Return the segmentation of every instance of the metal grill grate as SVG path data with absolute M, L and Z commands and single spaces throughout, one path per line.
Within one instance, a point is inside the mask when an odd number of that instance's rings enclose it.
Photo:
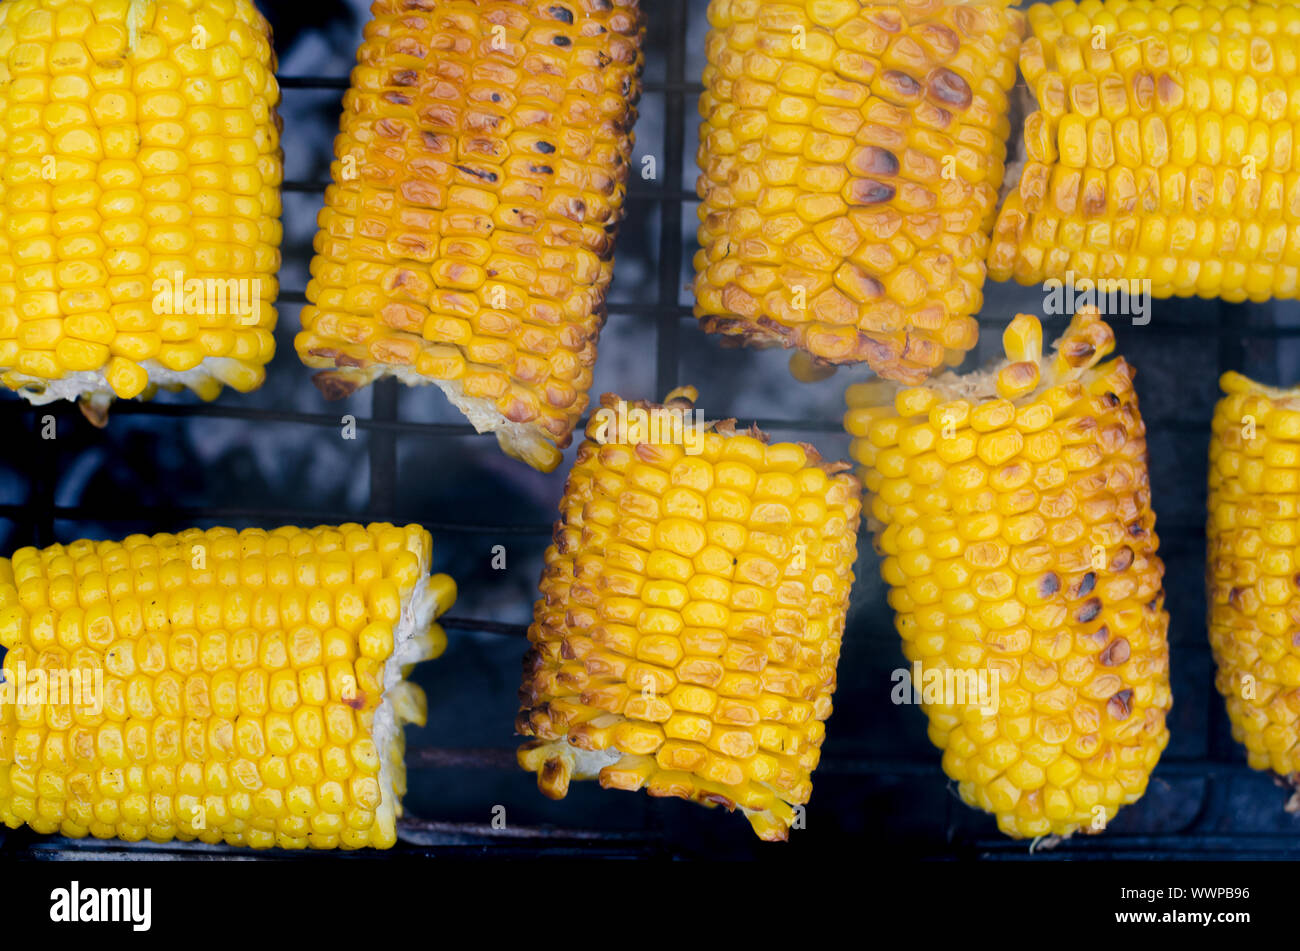
M 463 856 L 778 857 L 786 850 L 756 845 L 745 822 L 688 804 L 575 787 L 564 804 L 544 801 L 513 762 L 513 697 L 534 584 L 565 470 L 545 478 L 499 458 L 494 442 L 446 411 L 434 389 L 403 391 L 389 380 L 335 407 L 319 400 L 291 346 L 305 283 L 311 223 L 287 229 L 277 353 L 264 390 L 203 405 L 188 397 L 116 404 L 108 431 L 93 431 L 71 406 L 33 408 L 15 399 L 0 400 L 0 430 L 8 436 L 0 463 L 0 549 L 205 524 L 262 525 L 378 519 L 425 524 L 467 604 L 442 621 L 453 639 L 447 657 L 419 669 L 430 700 L 430 728 L 409 734 L 410 787 L 398 852 Z M 1215 692 L 1203 620 L 1204 456 L 1217 373 L 1231 367 L 1294 380 L 1299 374 L 1300 308 L 1157 301 L 1149 326 L 1117 328 L 1120 351 L 1135 364 L 1150 434 L 1154 490 L 1171 606 L 1174 679 L 1173 739 L 1143 801 L 1123 811 L 1104 836 L 1072 839 L 1046 854 L 1057 858 L 1300 857 L 1300 823 L 1282 814 L 1283 793 L 1244 765 Z M 694 115 L 702 53 L 705 0 L 663 0 L 652 5 L 638 154 L 656 156 L 661 174 L 632 184 L 614 288 L 654 285 L 653 301 L 613 297 L 599 365 L 653 352 L 640 393 L 618 387 L 635 398 L 661 396 L 680 382 L 695 382 L 710 415 L 736 413 L 783 437 L 816 440 L 830 456 L 842 451 L 841 399 L 850 371 L 810 388 L 788 379 L 781 354 L 724 350 L 698 333 L 683 289 L 692 252 Z M 890 704 L 891 670 L 903 662 L 866 534 L 835 701 L 806 830 L 794 834 L 789 849 L 826 854 L 861 845 L 893 847 L 932 856 L 1026 858 L 1026 846 L 999 837 L 990 819 L 970 812 L 946 788 L 920 712 Z M 321 200 L 344 75 L 283 76 L 287 151 L 310 150 L 314 167 L 284 184 L 287 226 L 299 195 L 313 215 Z M 0 855 L 128 857 L 249 856 L 223 847 L 79 842 L 0 830 Z M 1042 311 L 1037 291 L 989 285 L 981 326 L 989 332 L 971 363 L 992 352 L 1007 315 Z M 224 439 L 239 462 L 242 433 L 266 435 L 277 445 L 275 460 L 211 468 L 210 443 Z M 339 450 L 340 413 L 354 414 L 361 439 Z M 494 544 L 504 544 L 515 566 L 495 575 L 486 568 Z M 350 63 L 355 39 L 328 33 L 336 62 Z M 286 46 L 276 14 L 290 15 L 291 0 L 261 1 Z M 45 416 L 55 417 L 59 439 L 40 438 Z M 300 95 L 319 99 L 317 110 L 293 108 Z M 497 805 L 509 816 L 504 830 L 491 825 Z M 364 494 L 348 489 L 353 478 L 369 480 Z M 486 511 L 488 518 L 459 517 L 468 508 Z M 409 481 L 431 458 L 436 470 Z

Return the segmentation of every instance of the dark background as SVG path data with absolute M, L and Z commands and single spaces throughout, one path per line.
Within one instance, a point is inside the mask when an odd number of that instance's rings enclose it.
M 502 858 L 544 853 L 778 858 L 876 846 L 907 856 L 1029 858 L 1028 845 L 1001 837 L 991 818 L 967 809 L 948 786 L 919 709 L 890 704 L 891 672 L 904 664 L 868 535 L 864 532 L 835 703 L 805 828 L 784 845 L 759 844 L 742 816 L 575 783 L 566 801 L 550 803 L 514 763 L 513 723 L 525 627 L 572 449 L 558 472 L 543 476 L 501 454 L 492 436 L 477 436 L 433 386 L 408 390 L 386 381 L 340 403 L 325 404 L 292 349 L 341 100 L 366 13 L 361 0 L 260 0 L 273 25 L 280 62 L 286 147 L 285 234 L 277 355 L 262 389 L 245 397 L 230 391 L 209 406 L 186 394 L 114 405 L 107 430 L 93 430 L 73 405 L 33 408 L 6 392 L 0 403 L 0 549 L 220 524 L 238 527 L 376 519 L 423 523 L 435 534 L 435 567 L 458 580 L 462 597 L 448 618 L 449 650 L 414 674 L 430 699 L 430 726 L 407 732 L 410 790 L 400 852 Z M 1284 814 L 1285 793 L 1246 767 L 1215 690 L 1205 629 L 1203 583 L 1206 444 L 1220 371 L 1237 368 L 1272 384 L 1296 382 L 1300 307 L 1291 302 L 1257 306 L 1157 300 L 1148 326 L 1115 320 L 1120 351 L 1138 368 L 1168 592 L 1174 700 L 1171 742 L 1143 800 L 1122 810 L 1103 836 L 1076 838 L 1034 858 L 1300 857 L 1300 820 Z M 634 171 L 653 155 L 657 177 L 632 183 L 593 394 L 614 390 L 628 398 L 659 398 L 678 382 L 696 384 L 705 413 L 757 421 L 777 438 L 812 440 L 828 457 L 848 457 L 841 425 L 844 387 L 869 373 L 848 369 L 817 385 L 792 382 L 784 352 L 725 349 L 697 329 L 691 313 L 699 79 L 703 65 L 706 0 L 644 0 L 650 26 Z M 0 854 L 54 857 L 69 849 L 143 857 L 230 852 L 201 846 L 77 842 L 0 829 Z M 989 283 L 981 322 L 985 335 L 969 367 L 998 354 L 1001 328 L 1019 310 L 1042 314 L 1042 290 Z M 358 438 L 341 439 L 343 414 L 358 418 Z M 57 419 L 57 439 L 39 438 L 44 415 Z M 507 549 L 507 570 L 490 568 L 495 545 Z M 498 804 L 506 808 L 506 830 L 488 826 Z M 1043 319 L 1049 339 L 1065 328 L 1058 317 Z

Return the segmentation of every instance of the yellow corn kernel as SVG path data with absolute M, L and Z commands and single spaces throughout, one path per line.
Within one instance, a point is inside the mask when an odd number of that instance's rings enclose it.
M 67 685 L 68 695 L 0 693 L 0 821 L 12 828 L 27 824 L 38 832 L 134 840 L 149 838 L 280 848 L 391 847 L 405 783 L 400 727 L 428 716 L 422 691 L 403 679 L 383 690 L 388 665 L 436 657 L 441 632 L 432 621 L 454 601 L 455 584 L 445 576 L 427 577 L 432 541 L 420 527 L 376 524 L 266 531 L 217 528 L 170 535 L 134 535 L 119 543 L 82 541 L 0 557 L 0 633 L 5 681 L 24 686 L 37 665 Z M 354 599 L 363 613 L 349 634 L 326 617 L 290 617 L 295 599 L 307 604 L 331 583 L 340 603 Z M 375 749 L 375 712 L 387 708 L 398 734 L 384 750 Z M 415 567 L 408 575 L 401 555 L 375 556 L 396 532 Z M 100 724 L 42 738 L 29 724 Z M 341 702 L 334 703 L 326 688 L 325 659 L 337 677 Z M 367 604 L 384 604 L 391 595 L 400 599 L 399 610 L 370 613 Z M 32 811 L 27 803 L 32 796 L 64 810 Z M 343 814 L 355 814 L 351 835 L 339 838 Z M 381 755 L 389 765 L 386 783 L 377 772 Z
M 628 433 L 601 422 L 601 413 L 626 416 L 628 407 L 611 394 L 593 416 L 567 481 L 533 624 L 516 731 L 530 738 L 519 750 L 519 765 L 536 773 L 542 793 L 562 799 L 571 780 L 598 778 L 604 787 L 640 789 L 745 811 L 756 833 L 764 839 L 785 839 L 794 820 L 793 807 L 807 801 L 822 739 L 853 574 L 860 506 L 858 481 L 802 445 L 765 443 L 727 428 L 691 441 L 663 435 L 635 439 L 635 466 L 629 466 Z M 642 410 L 691 409 L 694 389 L 672 393 L 667 405 Z M 586 603 L 569 581 L 580 576 L 591 581 L 599 603 Z M 771 649 L 759 648 L 755 636 L 773 638 Z M 779 761 L 768 750 L 779 735 Z

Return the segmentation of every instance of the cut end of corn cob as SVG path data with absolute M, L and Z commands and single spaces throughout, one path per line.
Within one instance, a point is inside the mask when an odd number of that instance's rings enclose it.
M 260 386 L 274 352 L 282 167 L 274 60 L 268 24 L 249 0 L 196 0 L 180 5 L 131 0 L 15 0 L 0 7 L 0 166 L 0 383 L 36 404 L 81 399 L 90 419 L 102 422 L 112 398 L 150 397 L 158 387 L 190 389 L 210 400 L 226 385 L 245 393 Z
M 749 343 L 799 348 L 827 363 L 867 363 L 880 375 L 914 384 L 962 357 L 976 342 L 985 270 L 983 261 L 1003 175 L 1016 54 L 1024 17 L 1001 2 L 954 3 L 926 0 L 891 3 L 809 0 L 775 6 L 754 0 L 715 0 L 710 5 L 699 156 L 700 250 L 695 258 L 697 313 L 705 330 L 737 337 Z
M 0 646 L 6 649 L 0 693 L 0 821 L 14 829 L 25 824 L 40 833 L 166 842 L 174 839 L 267 848 L 387 848 L 395 844 L 405 788 L 403 725 L 424 722 L 427 704 L 420 688 L 404 680 L 408 666 L 441 653 L 446 637 L 434 621 L 455 600 L 455 584 L 447 575 L 428 576 L 432 538 L 420 526 L 350 525 L 237 531 L 221 528 L 22 549 L 0 561 Z
M 809 796 L 831 702 L 856 553 L 860 485 L 842 463 L 828 464 L 807 444 L 769 443 L 761 432 L 737 433 L 731 420 L 704 426 L 692 412 L 694 390 L 674 392 L 664 407 L 604 396 L 566 484 L 552 546 L 548 548 L 524 672 L 517 732 L 532 738 L 519 749 L 520 766 L 536 773 L 542 793 L 561 799 L 573 780 L 598 778 L 603 787 L 673 796 L 742 811 L 763 840 L 784 840 Z M 665 434 L 667 411 L 684 412 L 697 437 Z
M 1004 334 L 1007 360 L 986 373 L 937 376 L 928 386 L 907 388 L 878 381 L 849 388 L 846 422 L 870 501 L 869 515 L 906 658 L 923 669 L 972 686 L 921 694 L 932 742 L 943 751 L 943 767 L 966 803 L 994 814 L 1003 833 L 1017 837 L 1099 832 L 1124 805 L 1139 799 L 1168 739 L 1166 714 L 1171 705 L 1161 564 L 1150 496 L 1144 429 L 1132 383 L 1134 372 L 1122 358 L 1102 362 L 1113 348 L 1113 334 L 1093 310 L 1077 314 L 1050 357 L 1041 356 L 1041 327 L 1036 317 L 1018 315 Z
M 643 21 L 635 0 L 533 0 L 490 11 L 436 0 L 419 4 L 382 0 L 374 4 L 344 107 L 331 185 L 326 194 L 297 351 L 307 366 L 324 369 L 315 379 L 326 397 L 343 397 L 385 375 L 410 384 L 435 383 L 480 432 L 494 431 L 505 452 L 547 472 L 557 466 L 587 405 L 618 225 L 623 216 L 642 66 Z
M 1300 706 L 1300 640 L 1293 615 L 1300 607 L 1300 563 L 1297 559 L 1300 488 L 1300 388 L 1280 389 L 1261 385 L 1238 373 L 1227 373 L 1220 379 L 1225 395 L 1215 408 L 1209 454 L 1208 541 L 1207 559 L 1209 635 L 1218 670 L 1216 686 L 1225 699 L 1235 739 L 1244 745 L 1251 768 L 1274 771 L 1300 790 L 1300 727 L 1295 712 Z
M 988 255 L 990 277 L 1030 284 L 1050 280 L 1147 280 L 1155 297 L 1199 295 L 1237 301 L 1296 297 L 1300 272 L 1300 235 L 1294 221 L 1300 143 L 1293 134 L 1300 105 L 1295 34 L 1300 27 L 1300 5 L 1242 0 L 1161 0 L 1139 3 L 1126 0 L 1038 4 L 1027 12 L 1033 36 L 1022 46 L 1019 65 L 1038 103 L 1024 123 L 1025 166 L 998 217 Z

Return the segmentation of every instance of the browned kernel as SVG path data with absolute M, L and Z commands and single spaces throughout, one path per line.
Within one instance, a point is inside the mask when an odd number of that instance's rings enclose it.
M 1122 664 L 1130 658 L 1130 646 L 1127 639 L 1120 637 L 1112 641 L 1099 655 L 1099 661 L 1104 666 L 1117 666 Z

